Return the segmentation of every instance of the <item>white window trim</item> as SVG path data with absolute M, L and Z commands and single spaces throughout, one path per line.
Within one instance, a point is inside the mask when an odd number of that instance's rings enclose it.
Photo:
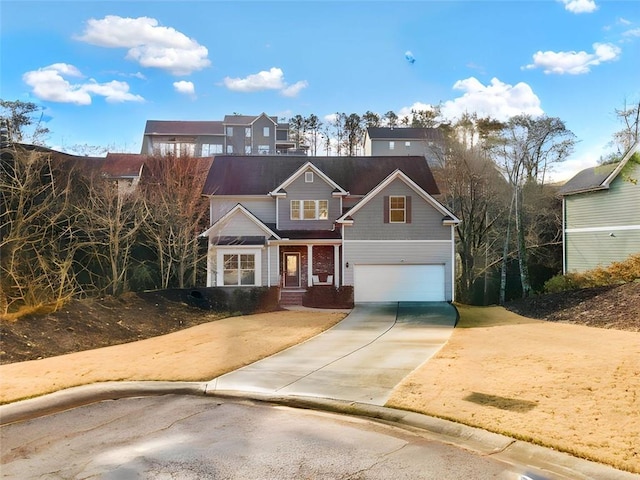
M 290 220 L 296 220 L 294 221 L 305 220 L 310 221 L 323 220 L 327 220 L 329 215 L 329 200 L 319 200 L 299 199 L 297 200 L 290 200 Z M 314 218 L 304 218 L 304 206 L 305 202 L 314 202 L 315 208 L 315 213 Z M 326 218 L 320 218 L 320 210 L 321 212 L 320 203 L 322 202 L 326 202 L 326 211 L 327 215 Z M 298 210 L 299 212 L 299 217 L 293 217 L 293 202 L 297 202 L 299 206 Z
M 393 223 L 400 224 L 406 223 L 407 215 L 406 206 L 407 208 L 407 203 L 406 196 L 396 195 L 392 195 L 394 196 L 389 196 L 389 203 L 388 207 L 389 213 L 389 223 Z M 402 209 L 398 208 L 392 208 L 391 203 L 392 205 L 392 199 L 396 198 L 403 198 L 403 205 L 404 205 Z M 392 211 L 400 211 L 400 209 L 403 213 L 403 221 L 396 221 L 392 220 Z
M 306 172 L 305 173 L 305 183 L 313 183 L 314 179 L 314 174 L 312 171 L 308 171 Z
M 269 126 L 265 126 L 264 128 L 263 126 L 263 136 L 266 137 L 270 137 L 270 128 Z
M 217 248 L 216 263 L 216 286 L 223 287 L 236 287 L 240 286 L 245 287 L 262 286 L 262 274 L 261 276 L 262 261 L 261 256 L 263 251 L 259 248 L 251 247 L 240 247 L 236 246 L 232 248 Z M 254 254 L 255 280 L 253 285 L 224 285 L 224 255 L 240 255 L 244 254 Z
M 389 150 L 394 150 L 395 148 L 395 141 L 389 141 Z

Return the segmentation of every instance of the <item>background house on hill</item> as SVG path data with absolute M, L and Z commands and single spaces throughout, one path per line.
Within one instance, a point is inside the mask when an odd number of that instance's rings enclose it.
M 217 155 L 264 155 L 287 154 L 296 151 L 296 144 L 289 139 L 289 123 L 278 123 L 277 117 L 263 114 L 257 116 L 235 115 L 226 115 L 222 121 L 197 121 L 147 120 L 143 137 L 141 153 L 150 155 L 159 154 L 163 155 L 170 154 L 177 156 L 207 157 Z
M 618 163 L 603 165 L 583 170 L 570 179 L 559 191 L 563 201 L 563 242 L 564 258 L 563 269 L 564 273 L 585 271 L 600 266 L 606 266 L 615 261 L 622 261 L 632 254 L 640 252 L 640 161 L 639 144 L 635 143 Z
M 364 156 L 413 156 L 417 155 L 426 157 L 431 167 L 438 166 L 438 159 L 434 149 L 442 149 L 444 142 L 444 137 L 442 132 L 437 128 L 386 127 L 370 127 L 365 130 L 364 147 Z

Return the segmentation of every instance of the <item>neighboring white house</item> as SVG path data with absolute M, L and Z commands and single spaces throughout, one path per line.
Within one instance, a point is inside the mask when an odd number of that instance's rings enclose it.
M 578 173 L 559 190 L 563 200 L 563 243 L 564 257 L 563 272 L 582 272 L 600 266 L 606 266 L 615 261 L 620 261 L 635 253 L 640 253 L 640 157 L 638 142 L 624 156 L 620 162 L 586 169 Z

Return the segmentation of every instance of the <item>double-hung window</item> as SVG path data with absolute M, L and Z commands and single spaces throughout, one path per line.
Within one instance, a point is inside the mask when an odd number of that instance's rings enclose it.
M 256 285 L 256 273 L 255 254 L 234 254 L 224 254 L 223 259 L 224 264 L 223 277 L 223 283 L 225 286 L 232 285 Z
M 402 196 L 389 196 L 389 219 L 390 223 L 406 223 L 406 197 Z
M 291 200 L 290 207 L 290 218 L 293 220 L 324 220 L 328 219 L 328 200 Z

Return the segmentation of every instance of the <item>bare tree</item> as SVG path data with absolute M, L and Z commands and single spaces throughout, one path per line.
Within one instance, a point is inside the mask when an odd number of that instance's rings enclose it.
M 544 185 L 548 168 L 553 164 L 565 160 L 571 152 L 575 142 L 574 134 L 564 126 L 564 122 L 557 118 L 543 117 L 535 118 L 529 115 L 520 115 L 512 118 L 507 122 L 502 132 L 502 143 L 494 151 L 497 155 L 497 159 L 512 189 L 513 214 L 515 219 L 519 270 L 523 297 L 529 296 L 531 292 L 531 285 L 528 264 L 528 257 L 526 241 L 527 224 L 528 220 L 525 216 L 525 202 L 524 189 L 525 185 Z M 506 285 L 501 284 L 501 298 L 503 298 Z M 503 262 L 508 261 L 505 256 Z
M 83 177 L 77 173 L 76 165 L 37 151 L 14 148 L 11 152 L 3 154 L 0 169 L 0 309 L 5 313 L 24 307 L 37 307 L 43 305 L 53 305 L 56 309 L 81 289 L 76 274 L 76 253 L 82 245 L 82 233 L 72 206 L 78 200 L 76 192 Z
M 364 131 L 361 118 L 357 113 L 351 113 L 350 115 L 345 117 L 344 126 L 345 135 L 344 138 L 344 146 L 348 156 L 356 156 L 358 153 L 358 149 L 361 144 Z
M 129 291 L 129 278 L 133 261 L 133 251 L 140 239 L 141 231 L 148 215 L 140 191 L 132 189 L 124 191 L 118 188 L 117 183 L 106 179 L 98 175 L 92 175 L 91 184 L 85 202 L 77 206 L 90 247 L 87 255 L 99 266 L 102 282 L 101 288 L 114 296 Z
M 210 165 L 210 160 L 198 158 L 169 156 L 149 158 L 145 163 L 145 174 L 140 186 L 144 197 L 147 214 L 144 229 L 149 248 L 155 252 L 161 277 L 161 289 L 173 286 L 183 288 L 196 285 L 197 271 L 200 262 L 198 235 L 205 229 L 208 218 L 208 205 L 206 199 L 200 194 Z
M 322 134 L 321 131 L 323 124 L 317 116 L 312 113 L 306 120 L 308 136 L 312 156 L 316 156 L 319 143 L 320 143 Z

